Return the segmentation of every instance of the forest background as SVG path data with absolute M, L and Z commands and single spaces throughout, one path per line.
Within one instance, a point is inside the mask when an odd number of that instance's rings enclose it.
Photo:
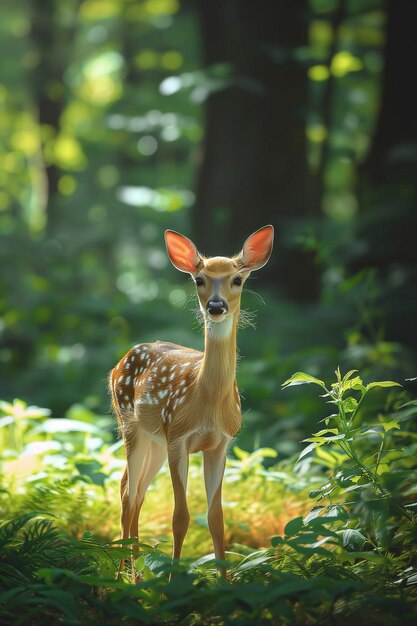
M 275 453 L 282 460 L 293 460 L 327 409 L 313 388 L 281 390 L 294 371 L 304 371 L 321 380 L 333 379 L 334 370 L 359 370 L 364 381 L 389 380 L 400 382 L 404 401 L 416 393 L 417 285 L 417 97 L 412 74 L 417 57 L 417 3 L 412 0 L 222 0 L 20 0 L 3 7 L 0 28 L 0 397 L 4 400 L 2 428 L 6 467 L 11 458 L 26 480 L 37 436 L 60 437 L 60 455 L 81 421 L 117 450 L 115 426 L 110 414 L 106 380 L 109 370 L 134 343 L 163 339 L 202 349 L 203 336 L 194 318 L 193 284 L 168 263 L 162 234 L 167 227 L 185 233 L 207 255 L 236 253 L 249 233 L 270 222 L 276 228 L 276 243 L 270 263 L 252 278 L 243 298 L 243 307 L 256 314 L 256 327 L 240 330 L 238 379 L 244 412 L 243 426 L 230 460 L 237 466 L 247 452 L 269 447 L 255 459 L 271 467 Z M 85 448 L 75 472 L 100 485 L 104 465 L 91 465 Z M 254 547 L 265 545 L 270 527 L 257 538 L 238 537 Z M 45 419 L 49 412 L 54 417 L 44 429 L 32 429 L 32 421 Z M 370 408 L 390 404 L 382 390 Z M 32 414 L 25 404 L 49 408 Z M 23 419 L 21 431 L 9 421 Z M 6 504 L 8 513 L 23 512 Z M 116 518 L 109 534 L 115 538 Z
M 202 337 L 187 301 L 194 288 L 170 266 L 164 249 L 163 232 L 168 227 L 190 236 L 205 254 L 235 254 L 252 231 L 269 222 L 276 227 L 276 246 L 270 265 L 256 275 L 250 285 L 267 303 L 248 292 L 243 306 L 257 313 L 257 330 L 243 329 L 239 337 L 241 359 L 238 376 L 244 398 L 245 424 L 240 441 L 247 449 L 267 442 L 288 455 L 311 426 L 301 407 L 282 397 L 279 384 L 298 368 L 320 376 L 339 366 L 396 378 L 412 377 L 413 349 L 417 345 L 416 316 L 416 99 L 410 78 L 417 47 L 412 31 L 414 2 L 402 1 L 396 8 L 379 0 L 326 0 L 262 3 L 228 1 L 221 3 L 162 0 L 144 2 L 35 0 L 10 4 L 4 12 L 1 27 L 1 126 L 0 211 L 1 299 L 0 396 L 8 400 L 16 396 L 47 407 L 60 416 L 76 402 L 103 414 L 109 407 L 105 378 L 119 357 L 134 343 L 162 339 L 202 348 Z

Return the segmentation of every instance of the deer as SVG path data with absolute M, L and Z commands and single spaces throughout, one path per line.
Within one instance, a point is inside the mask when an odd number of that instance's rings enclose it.
M 194 282 L 199 305 L 204 321 L 204 352 L 169 342 L 160 341 L 138 344 L 128 351 L 110 372 L 109 381 L 113 407 L 124 444 L 127 460 L 120 487 L 121 509 L 121 534 L 123 539 L 131 538 L 139 542 L 139 516 L 147 489 L 167 458 L 174 495 L 174 508 L 172 520 L 173 544 L 172 562 L 179 560 L 190 520 L 186 492 L 190 453 L 202 452 L 204 479 L 208 510 L 207 517 L 216 559 L 222 576 L 226 578 L 222 486 L 228 446 L 239 430 L 242 420 L 240 396 L 236 380 L 237 352 L 237 335 L 242 289 L 251 272 L 262 268 L 268 261 L 272 253 L 274 230 L 270 224 L 256 231 L 247 238 L 240 253 L 232 257 L 206 257 L 199 253 L 193 242 L 185 236 L 173 230 L 165 231 L 165 240 L 168 257 L 177 270 L 189 274 Z M 120 563 L 119 578 L 123 571 L 125 562 L 123 558 Z

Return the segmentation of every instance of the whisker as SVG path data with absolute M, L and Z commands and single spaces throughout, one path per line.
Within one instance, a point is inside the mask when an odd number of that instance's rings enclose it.
M 256 329 L 256 325 L 255 321 L 256 317 L 256 312 L 243 309 L 241 309 L 239 313 L 238 324 L 240 328 L 252 327 L 252 328 Z
M 257 292 L 251 289 L 247 288 L 245 288 L 244 293 L 247 293 L 253 295 L 258 301 L 264 305 L 266 304 L 265 301 L 261 295 Z
M 201 330 L 204 326 L 204 316 L 199 306 L 197 305 L 196 307 L 192 309 L 192 310 L 194 314 L 194 319 L 193 328 L 196 328 Z

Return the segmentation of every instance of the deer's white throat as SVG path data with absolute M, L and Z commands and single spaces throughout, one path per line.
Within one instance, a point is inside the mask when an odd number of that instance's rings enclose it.
M 216 322 L 213 321 L 206 317 L 206 323 L 210 339 L 220 340 L 229 338 L 232 332 L 233 328 L 233 316 L 229 316 L 225 317 L 222 321 Z

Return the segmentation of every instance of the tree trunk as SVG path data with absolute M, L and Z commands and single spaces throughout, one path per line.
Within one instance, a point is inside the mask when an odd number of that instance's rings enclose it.
M 411 71 L 417 59 L 417 40 L 415 36 L 415 26 L 417 22 L 417 2 L 413 0 L 388 0 L 387 39 L 380 111 L 372 146 L 367 160 L 360 170 L 359 183 L 362 216 L 358 236 L 366 246 L 366 252 L 351 265 L 353 271 L 372 266 L 377 268 L 379 277 L 386 280 L 386 287 L 383 297 L 387 315 L 386 336 L 392 339 L 417 344 L 417 332 L 415 322 L 417 307 L 415 292 L 417 285 L 417 259 L 415 238 L 417 230 L 417 96 Z
M 405 175 L 407 179 L 409 171 L 406 163 L 410 161 L 399 154 L 395 155 L 391 152 L 401 144 L 405 147 L 417 142 L 417 97 L 413 77 L 410 72 L 417 60 L 417 39 L 415 35 L 415 30 L 417 22 L 417 2 L 413 0 L 388 0 L 388 11 L 387 34 L 381 106 L 372 147 L 364 169 L 370 180 L 375 183 L 387 183 L 387 174 L 391 180 L 403 181 Z M 403 156 L 408 157 L 406 151 Z
M 209 254 L 236 253 L 249 233 L 270 222 L 277 228 L 277 249 L 266 276 L 270 281 L 274 280 L 291 296 L 302 300 L 314 299 L 318 292 L 318 275 L 312 256 L 294 244 L 293 239 L 304 226 L 300 221 L 318 214 L 320 204 L 315 197 L 306 162 L 305 117 L 308 87 L 305 67 L 294 59 L 294 50 L 307 45 L 307 1 L 301 0 L 291 2 L 260 0 L 255 4 L 250 0 L 225 0 L 221 2 L 200 0 L 199 11 L 205 65 L 230 64 L 233 71 L 230 86 L 209 96 L 206 107 L 206 131 L 203 160 L 198 180 L 196 207 L 194 218 L 195 235 L 203 251 Z

